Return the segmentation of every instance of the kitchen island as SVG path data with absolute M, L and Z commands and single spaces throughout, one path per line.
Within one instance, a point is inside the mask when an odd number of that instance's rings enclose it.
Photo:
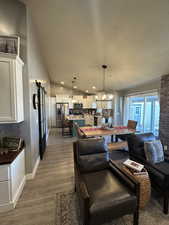
M 70 115 L 65 118 L 68 119 L 70 121 L 72 129 L 72 135 L 75 136 L 76 136 L 76 133 L 74 128 L 73 123 L 77 123 L 79 126 L 80 127 L 81 127 L 85 126 L 85 118 L 81 116 L 74 115 Z

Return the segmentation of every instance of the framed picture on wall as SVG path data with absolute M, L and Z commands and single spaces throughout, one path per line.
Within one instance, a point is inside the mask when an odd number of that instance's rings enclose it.
M 0 53 L 11 54 L 18 55 L 19 57 L 20 51 L 20 37 L 16 36 L 0 36 Z

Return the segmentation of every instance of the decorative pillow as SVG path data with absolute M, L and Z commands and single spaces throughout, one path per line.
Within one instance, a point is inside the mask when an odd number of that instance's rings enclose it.
M 144 143 L 144 150 L 147 161 L 149 161 L 153 163 L 158 163 L 164 161 L 164 154 L 163 147 L 160 140 L 153 140 L 155 141 L 145 142 Z

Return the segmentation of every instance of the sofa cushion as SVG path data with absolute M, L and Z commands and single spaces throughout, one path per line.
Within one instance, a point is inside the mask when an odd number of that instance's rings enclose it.
M 169 189 L 169 163 L 168 161 L 164 161 L 156 164 L 153 164 L 153 168 L 151 165 L 149 166 L 146 165 L 146 168 L 148 171 L 151 179 L 155 184 L 163 189 L 165 189 L 167 186 Z
M 164 161 L 164 154 L 163 147 L 160 140 L 156 140 L 154 141 L 144 142 L 144 150 L 147 162 L 148 161 L 154 163 L 158 163 Z
M 107 151 L 106 153 L 92 154 L 87 155 L 83 155 L 79 156 L 78 164 L 79 164 L 80 171 L 83 173 L 88 172 L 92 172 L 102 170 L 108 168 L 109 168 L 109 155 Z
M 144 142 L 146 142 L 156 140 L 156 137 L 151 133 L 146 133 L 144 134 L 137 134 L 139 135 L 132 134 L 128 136 L 127 140 L 128 142 L 129 152 L 137 157 L 138 156 L 145 158 L 144 146 Z
M 94 138 L 90 139 L 86 139 L 78 140 L 77 143 L 79 155 L 86 155 L 90 154 L 103 153 L 107 152 L 107 150 L 108 150 L 106 145 L 104 139 L 101 139 Z
M 131 194 L 127 187 L 122 184 L 119 180 L 110 170 L 106 169 L 98 172 L 85 174 L 84 173 L 83 178 L 86 184 L 89 193 L 90 199 L 90 207 L 91 223 L 92 225 L 101 224 L 107 220 L 108 222 L 108 220 L 122 216 L 122 215 L 132 213 L 136 208 L 137 201 L 135 196 Z

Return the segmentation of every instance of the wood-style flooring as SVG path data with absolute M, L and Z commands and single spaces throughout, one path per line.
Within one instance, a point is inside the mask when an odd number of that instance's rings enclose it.
M 27 181 L 22 194 L 19 200 L 15 209 L 11 211 L 4 213 L 0 213 L 0 225 L 55 225 L 56 197 L 56 193 L 65 191 L 69 192 L 73 191 L 74 186 L 73 163 L 73 157 L 72 146 L 73 138 L 62 138 L 60 132 L 56 130 L 52 130 L 49 137 L 47 149 L 43 161 L 41 161 L 37 171 L 36 176 L 33 180 Z

